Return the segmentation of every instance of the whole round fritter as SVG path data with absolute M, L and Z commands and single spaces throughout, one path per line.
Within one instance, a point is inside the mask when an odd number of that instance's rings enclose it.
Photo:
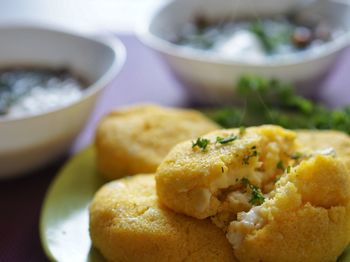
M 154 175 L 138 175 L 132 177 L 128 177 L 106 184 L 96 194 L 90 207 L 90 234 L 93 244 L 108 261 L 171 261 L 196 261 L 201 262 L 208 261 L 235 261 L 232 248 L 222 231 L 208 220 L 199 220 L 177 213 L 159 205 L 155 190 L 155 182 Z
M 194 110 L 166 108 L 154 105 L 140 105 L 122 109 L 112 112 L 103 118 L 97 127 L 95 141 L 96 154 L 98 170 L 108 179 L 113 179 L 140 173 L 154 173 L 162 160 L 173 146 L 182 141 L 196 137 L 219 128 L 221 128 L 199 112 Z

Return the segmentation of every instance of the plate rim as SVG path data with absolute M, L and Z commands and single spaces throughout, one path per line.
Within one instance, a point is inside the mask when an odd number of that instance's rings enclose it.
M 58 170 L 54 178 L 51 182 L 45 194 L 43 203 L 42 204 L 40 211 L 39 226 L 39 232 L 40 242 L 44 252 L 47 258 L 51 261 L 57 261 L 57 259 L 49 247 L 47 237 L 45 233 L 46 228 L 45 225 L 45 217 L 47 213 L 47 210 L 49 206 L 48 204 L 51 197 L 50 197 L 54 189 L 58 183 L 64 176 L 62 176 L 65 170 L 69 168 L 71 163 L 73 163 L 77 158 L 83 154 L 93 150 L 93 146 L 91 145 L 87 145 L 79 150 L 64 163 L 62 167 Z

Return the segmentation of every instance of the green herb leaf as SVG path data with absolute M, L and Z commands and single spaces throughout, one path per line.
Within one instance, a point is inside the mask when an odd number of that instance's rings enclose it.
M 261 205 L 263 202 L 264 204 L 265 198 L 262 193 L 260 189 L 254 186 L 252 190 L 252 197 L 249 202 L 250 203 L 254 205 Z
M 292 154 L 291 157 L 292 159 L 297 160 L 299 159 L 304 155 L 300 152 L 296 152 Z
M 272 41 L 271 37 L 269 37 L 266 31 L 264 25 L 259 21 L 255 21 L 257 22 L 252 23 L 249 29 L 250 29 L 251 32 L 255 34 L 263 46 L 267 53 L 270 53 L 274 51 L 276 47 L 276 45 L 274 41 Z
M 226 144 L 236 140 L 237 138 L 238 137 L 234 135 L 230 135 L 232 136 L 229 136 L 225 138 L 221 137 L 217 137 L 216 140 L 216 142 L 222 144 Z
M 284 83 L 275 79 L 267 79 L 262 77 L 250 75 L 243 75 L 235 86 L 236 90 L 237 98 L 243 101 L 247 101 L 245 107 L 238 107 L 233 106 L 216 109 L 210 109 L 205 111 L 208 116 L 222 126 L 228 128 L 236 127 L 241 125 L 246 126 L 255 126 L 265 124 L 273 124 L 282 126 L 291 129 L 333 129 L 345 132 L 350 134 L 350 106 L 334 110 L 328 108 L 321 104 L 298 95 L 295 91 L 296 89 L 288 83 Z
M 276 166 L 278 170 L 279 169 L 283 171 L 285 170 L 285 169 L 284 165 L 282 161 L 279 161 Z
M 280 180 L 281 176 L 276 176 L 274 180 L 274 183 L 276 183 Z
M 246 132 L 246 130 L 244 126 L 241 126 L 239 129 L 239 136 L 242 137 Z
M 204 138 L 200 138 L 200 137 L 195 141 L 196 142 L 192 141 L 192 148 L 197 147 L 201 148 L 203 152 L 205 149 L 206 151 L 207 146 L 210 144 L 210 140 Z
M 248 178 L 245 177 L 241 179 L 241 183 L 246 187 L 251 184 L 250 183 L 250 182 Z
M 265 200 L 265 198 L 261 191 L 258 187 L 254 185 L 246 178 L 242 178 L 241 181 L 244 187 L 249 188 L 251 191 L 251 199 L 248 201 L 253 205 L 261 205 Z
M 291 166 L 289 165 L 288 164 L 286 171 L 288 174 L 289 174 L 291 170 Z

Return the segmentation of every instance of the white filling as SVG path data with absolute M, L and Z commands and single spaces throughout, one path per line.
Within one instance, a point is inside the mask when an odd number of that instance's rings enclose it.
M 315 155 L 320 154 L 318 155 L 322 155 L 336 157 L 336 152 L 334 148 L 330 147 L 328 148 L 320 149 L 315 151 Z
M 258 206 L 253 208 L 248 212 L 242 212 L 238 214 L 238 218 L 242 224 L 243 225 L 248 228 L 253 229 L 259 229 L 263 226 L 264 222 L 263 218 L 258 214 L 260 210 L 260 207 Z
M 244 238 L 247 234 L 247 233 L 257 229 L 259 229 L 263 227 L 265 223 L 265 220 L 259 215 L 261 208 L 262 207 L 258 206 L 253 208 L 248 212 L 242 212 L 238 214 L 238 221 L 235 221 L 231 223 L 228 229 L 227 237 L 229 241 L 232 245 L 234 249 L 238 248 L 241 244 Z
M 248 178 L 252 183 L 256 184 L 260 184 L 260 180 L 261 174 L 260 172 L 255 171 L 255 169 L 260 167 L 261 166 L 261 162 L 256 161 L 252 166 L 243 167 L 238 169 L 229 169 L 228 173 L 223 173 L 221 176 L 211 183 L 211 191 L 214 192 L 218 190 L 218 189 L 222 189 L 227 188 L 238 183 L 240 183 L 240 180 L 244 177 Z
M 244 234 L 240 232 L 236 231 L 238 232 L 228 232 L 226 235 L 226 236 L 230 243 L 233 247 L 235 249 L 237 249 L 239 247 L 242 242 L 244 238 Z
M 246 193 L 243 193 L 239 191 L 235 191 L 230 193 L 229 193 L 227 198 L 230 203 L 235 204 L 242 204 L 250 206 L 248 197 Z
M 208 189 L 202 188 L 200 189 L 196 189 L 193 193 L 194 200 L 196 204 L 196 209 L 198 212 L 202 212 L 206 210 L 210 205 L 210 200 L 212 195 L 210 191 Z

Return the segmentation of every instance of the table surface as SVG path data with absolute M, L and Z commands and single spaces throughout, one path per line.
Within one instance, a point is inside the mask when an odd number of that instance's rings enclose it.
M 127 49 L 128 56 L 127 61 L 120 75 L 106 89 L 96 104 L 96 108 L 86 126 L 76 140 L 67 154 L 48 167 L 17 179 L 0 181 L 0 261 L 47 261 L 41 247 L 38 226 L 41 206 L 48 187 L 58 171 L 69 158 L 73 154 L 82 148 L 91 143 L 97 121 L 105 114 L 114 108 L 126 105 L 142 102 L 151 102 L 169 106 L 176 106 L 181 107 L 191 105 L 191 100 L 182 84 L 176 80 L 162 60 L 154 53 L 145 47 L 132 35 L 119 35 Z M 342 54 L 342 56 L 321 89 L 319 97 L 331 106 L 350 104 L 350 90 L 347 86 L 350 81 L 348 70 L 350 66 L 350 49 Z

